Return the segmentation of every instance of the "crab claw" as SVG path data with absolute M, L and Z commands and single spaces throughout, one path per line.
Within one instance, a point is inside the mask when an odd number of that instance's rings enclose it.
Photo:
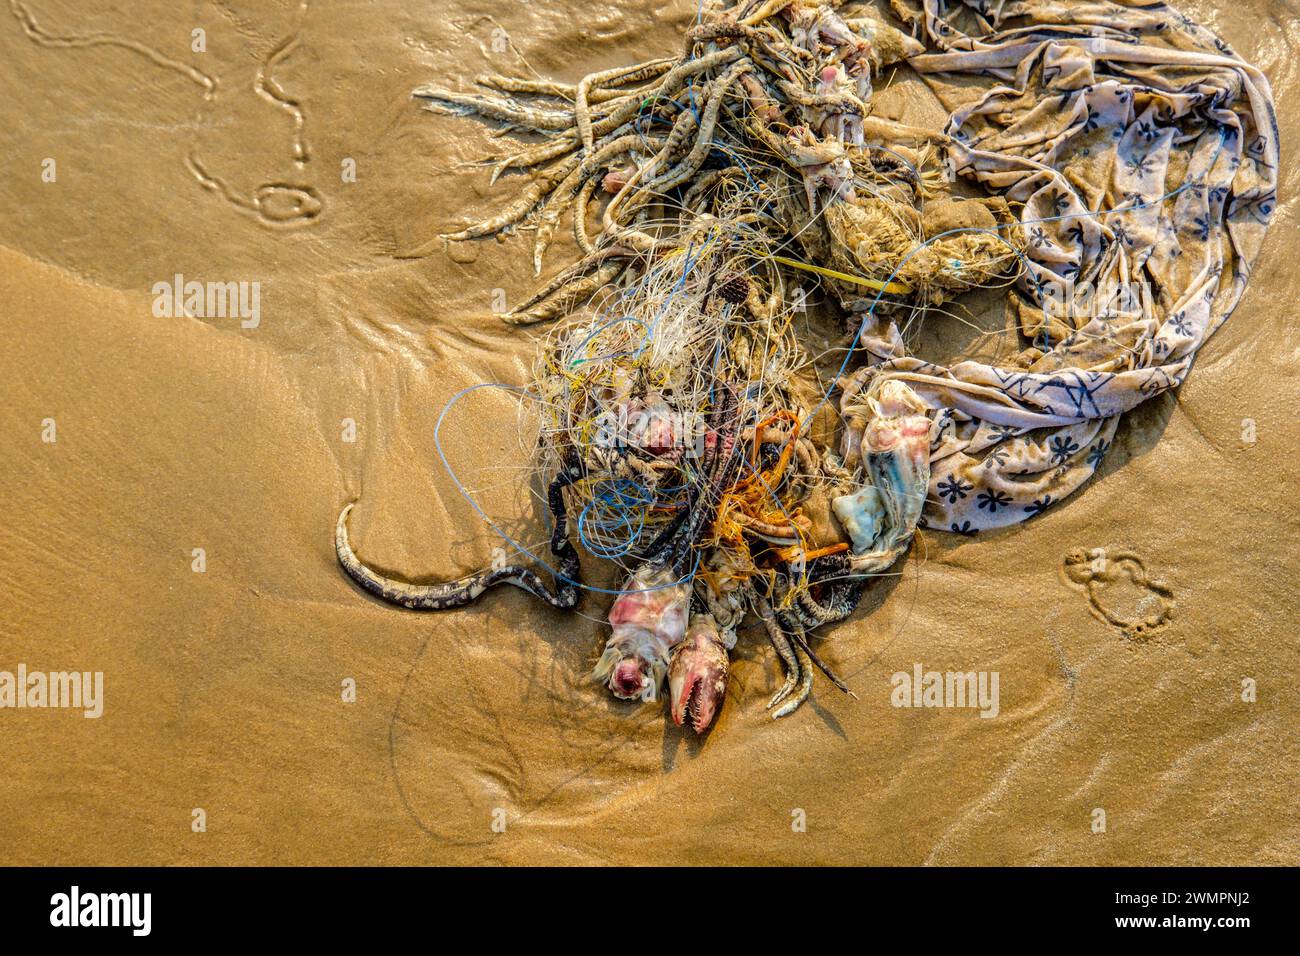
M 712 615 L 703 614 L 692 617 L 686 636 L 675 648 L 669 670 L 669 684 L 672 720 L 680 727 L 687 721 L 697 734 L 703 733 L 712 722 L 724 700 L 729 669 L 728 652 Z

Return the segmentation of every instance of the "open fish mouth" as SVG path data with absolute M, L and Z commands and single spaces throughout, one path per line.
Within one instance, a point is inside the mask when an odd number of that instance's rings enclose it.
M 629 574 L 609 609 L 610 632 L 592 675 L 618 699 L 653 701 L 666 692 L 673 722 L 704 734 L 723 707 L 731 647 L 750 612 L 759 616 L 786 676 L 767 704 L 773 720 L 793 714 L 811 694 L 814 669 L 852 694 L 818 654 L 814 631 L 852 615 L 868 582 L 903 559 L 920 527 L 963 535 L 1027 521 L 1086 483 L 1112 443 L 1119 415 L 1181 383 L 1195 352 L 1234 307 L 1276 201 L 1279 160 L 1272 96 L 1255 67 L 1233 58 L 1235 82 L 1206 114 L 1195 97 L 1172 104 L 1139 76 L 1081 86 L 1074 70 L 1112 75 L 1115 44 L 1078 47 L 1067 76 L 1048 66 L 993 77 L 989 56 L 1009 63 L 1095 19 L 1118 33 L 1142 35 L 1141 61 L 1172 89 L 1189 69 L 1216 90 L 1231 50 L 1205 29 L 1156 38 L 1147 8 L 1080 0 L 993 35 L 929 17 L 918 40 L 865 9 L 833 0 L 751 0 L 703 5 L 679 53 L 590 73 L 575 84 L 497 75 L 476 79 L 491 92 L 462 92 L 427 83 L 412 92 L 433 111 L 475 115 L 531 137 L 515 152 L 486 159 L 494 173 L 535 168 L 522 192 L 489 217 L 438 237 L 447 244 L 531 231 L 534 274 L 566 216 L 583 255 L 500 317 L 515 327 L 569 317 L 548 340 L 525 395 L 540 404 L 538 475 L 549 476 L 552 569 L 510 564 L 430 586 L 387 579 L 363 566 L 348 546 L 345 509 L 336 528 L 336 552 L 348 575 L 371 594 L 409 609 L 449 610 L 507 582 L 563 610 L 578 604 L 581 546 Z M 904 319 L 978 289 L 1006 291 L 1013 347 L 984 358 L 967 351 L 936 363 L 917 357 Z M 981 98 L 950 113 L 941 131 L 872 113 L 873 76 L 904 59 L 919 73 L 964 75 Z M 809 272 L 855 331 L 833 380 L 826 383 L 800 320 Z M 1158 205 L 1191 187 L 1210 197 L 1190 230 L 1129 229 L 1111 216 Z M 1089 587 L 1100 572 L 1076 554 L 1062 568 L 1071 584 Z M 1141 328 L 1153 345 L 1136 350 L 1110 328 Z M 318 212 L 306 196 L 293 195 L 284 217 Z M 596 190 L 607 192 L 598 232 L 588 232 Z M 1173 268 L 1183 252 L 1217 274 Z M 902 7 L 893 12 L 911 28 L 921 24 Z
M 645 696 L 648 679 L 645 673 L 645 664 L 636 658 L 629 658 L 621 661 L 615 667 L 610 677 L 609 688 L 620 699 L 636 699 Z
M 715 719 L 725 699 L 729 666 L 727 650 L 719 638 L 716 625 L 708 615 L 700 615 L 692 620 L 691 627 L 681 644 L 676 649 L 669 669 L 669 687 L 672 719 L 677 726 L 689 726 L 698 734 L 704 733 Z
M 677 726 L 689 725 L 697 734 L 704 732 L 711 723 L 716 712 L 716 703 L 709 698 L 709 692 L 700 676 L 690 676 L 679 695 L 674 695 L 674 702 L 672 710 L 672 718 Z

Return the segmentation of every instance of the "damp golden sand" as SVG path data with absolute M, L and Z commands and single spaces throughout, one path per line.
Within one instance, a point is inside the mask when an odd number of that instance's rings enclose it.
M 562 79 L 675 50 L 694 4 L 663 2 L 592 14 L 558 5 L 377 4 L 352 9 L 283 2 L 254 13 L 222 2 L 192 13 L 161 1 L 90 13 L 65 0 L 29 0 L 0 16 L 0 224 L 0 312 L 6 317 L 0 464 L 8 505 L 0 536 L 0 667 L 105 673 L 103 718 L 56 710 L 1 710 L 0 837 L 4 863 L 1169 863 L 1294 863 L 1300 838 L 1295 800 L 1297 503 L 1294 318 L 1300 283 L 1286 239 L 1297 228 L 1295 205 L 1283 201 L 1242 305 L 1202 351 L 1188 385 L 1129 414 L 1099 475 L 1062 507 L 1020 528 L 968 539 L 923 532 L 898 577 L 869 590 L 862 610 L 823 646 L 860 699 L 823 694 L 790 720 L 772 724 L 761 705 L 781 674 L 765 642 L 741 639 L 729 702 L 703 743 L 664 721 L 661 709 L 613 703 L 586 676 L 603 639 L 599 599 L 575 618 L 507 592 L 437 618 L 380 607 L 353 589 L 335 567 L 331 531 L 341 503 L 355 496 L 353 543 L 374 565 L 415 580 L 447 577 L 489 561 L 494 539 L 447 479 L 431 446 L 432 426 L 452 393 L 482 381 L 524 382 L 536 344 L 490 315 L 494 296 L 523 297 L 533 284 L 526 241 L 487 242 L 444 253 L 430 238 L 500 200 L 469 162 L 491 150 L 489 125 L 421 113 L 408 94 L 417 85 L 517 66 L 521 50 L 541 75 Z M 534 542 L 544 534 L 518 482 L 525 458 L 509 399 L 479 392 L 443 430 L 445 446 L 488 512 Z M 1254 16 L 1195 1 L 1181 6 L 1268 74 L 1281 110 L 1284 199 L 1298 186 L 1290 154 L 1300 62 L 1275 3 L 1246 0 Z M 925 669 L 999 673 L 998 718 L 967 708 L 893 707 L 891 677 Z M 232 314 L 155 315 L 154 283 L 259 282 L 257 327 Z M 901 70 L 876 109 L 934 125 L 942 114 L 925 86 Z M 938 322 L 923 331 L 921 352 L 950 358 L 971 346 L 965 325 Z M 1132 561 L 1082 583 L 1074 560 L 1099 548 Z M 1161 612 L 1139 640 L 1123 625 Z

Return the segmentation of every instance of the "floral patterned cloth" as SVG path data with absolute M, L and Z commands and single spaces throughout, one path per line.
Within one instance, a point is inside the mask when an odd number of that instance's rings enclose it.
M 875 374 L 904 380 L 933 410 L 931 481 L 923 526 L 965 532 L 1010 525 L 1042 512 L 1086 482 L 1108 451 L 1121 413 L 1183 382 L 1198 349 L 1230 314 L 1243 291 L 1275 205 L 1279 139 L 1269 83 L 1221 40 L 1163 3 L 965 0 L 964 4 L 925 0 L 920 23 L 932 52 L 909 61 L 922 74 L 970 75 L 978 88 L 943 86 L 940 96 L 959 96 L 946 131 L 958 141 L 948 152 L 954 171 L 1019 204 L 1026 268 L 1014 296 L 1021 299 L 1021 327 L 1035 343 L 1011 368 L 966 361 L 947 367 L 896 355 L 879 361 Z M 1096 290 L 1084 309 L 1078 290 Z

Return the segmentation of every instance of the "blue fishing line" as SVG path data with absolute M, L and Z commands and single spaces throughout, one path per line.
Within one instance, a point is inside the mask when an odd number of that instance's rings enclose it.
M 709 145 L 720 150 L 734 162 L 741 170 L 744 174 L 750 186 L 759 191 L 760 187 L 749 172 L 748 166 L 734 148 L 727 144 L 713 140 Z
M 583 545 L 592 555 L 619 557 L 627 555 L 643 531 L 645 514 L 634 510 L 647 505 L 649 490 L 631 481 L 617 491 L 593 496 L 576 520 Z M 1071 213 L 1001 224 L 991 229 L 965 227 L 946 231 L 925 240 L 899 262 L 884 283 L 891 283 L 910 259 L 926 247 L 947 236 L 968 233 L 986 234 L 1006 243 L 1021 264 L 1027 266 L 1030 260 L 998 232 L 1008 228 L 1135 211 L 1156 206 L 1203 182 L 1216 164 L 1226 142 L 1226 132 L 1220 129 L 1220 141 L 1204 175 L 1195 181 L 1188 182 L 1154 200 L 1101 210 Z M 465 395 L 483 388 L 498 388 L 536 399 L 525 389 L 503 383 L 480 383 L 463 389 L 453 395 L 440 414 L 434 429 L 434 444 L 443 465 L 457 489 L 489 527 L 520 554 L 525 554 L 544 567 L 551 568 L 545 560 L 511 537 L 487 515 L 466 489 L 451 466 L 441 444 L 441 428 L 452 408 Z M 626 545 L 607 548 L 592 540 L 585 530 L 589 513 L 599 503 L 601 507 L 616 506 L 617 521 L 601 518 L 600 528 L 617 530 L 626 529 L 630 532 Z M 667 301 L 660 309 L 659 314 L 649 327 L 629 316 L 616 317 L 588 335 L 580 347 L 584 347 L 601 332 L 622 322 L 633 322 L 645 330 L 639 351 L 632 353 L 615 353 L 586 360 L 593 361 L 626 356 L 639 357 L 649 345 L 654 332 L 667 310 Z M 830 397 L 844 374 L 862 333 L 864 323 L 860 323 L 847 349 L 845 358 L 822 398 L 799 425 L 800 432 Z M 694 238 L 684 253 L 681 276 L 669 295 L 668 303 L 684 289 L 687 278 L 716 236 L 707 237 L 697 256 L 693 259 Z M 606 589 L 571 580 L 551 569 L 556 579 L 588 591 L 616 595 L 629 593 L 627 589 Z M 793 520 L 756 468 L 742 455 L 741 460 L 763 486 L 787 520 Z M 691 569 L 683 578 L 665 585 L 638 590 L 651 591 L 686 584 L 693 580 L 702 559 L 697 550 Z M 743 162 L 730 147 L 714 142 L 716 146 L 734 159 L 755 187 Z M 864 314 L 872 316 L 886 292 L 881 288 Z M 641 498 L 628 498 L 626 487 L 642 487 L 645 493 Z M 1035 278 L 1035 290 L 1042 301 L 1042 283 Z M 732 455 L 740 453 L 739 442 L 732 448 Z M 917 174 L 915 167 L 900 156 L 903 162 Z M 715 351 L 715 370 L 721 354 Z M 776 247 L 780 249 L 794 239 L 789 239 Z M 636 531 L 631 531 L 634 520 L 638 523 Z M 634 291 L 624 290 L 623 299 Z M 894 152 L 884 147 L 874 147 L 886 152 Z M 644 279 L 655 273 L 653 266 Z M 759 420 L 755 416 L 753 424 L 756 428 Z M 711 385 L 711 401 L 715 394 Z
M 702 557 L 697 550 L 690 572 L 678 580 L 654 587 L 634 589 L 623 588 L 615 589 L 602 588 L 571 579 L 552 568 L 547 561 L 511 536 L 487 515 L 461 482 L 449 462 L 441 443 L 440 431 L 447 415 L 462 397 L 483 388 L 495 388 L 513 392 L 528 398 L 536 398 L 523 388 L 503 383 L 480 383 L 462 389 L 453 395 L 440 414 L 434 428 L 434 445 L 445 469 L 459 492 L 488 526 L 518 553 L 525 555 L 548 570 L 554 578 L 567 584 L 592 592 L 614 595 L 655 591 L 690 583 L 694 578 Z
M 591 341 L 610 328 L 623 323 L 628 323 L 640 326 L 649 336 L 649 330 L 640 319 L 630 316 L 620 316 L 613 319 L 589 333 L 577 347 L 577 351 L 583 350 Z M 575 358 L 570 365 L 571 368 L 583 364 L 623 357 L 636 357 L 641 353 L 623 352 L 613 352 L 581 359 Z

